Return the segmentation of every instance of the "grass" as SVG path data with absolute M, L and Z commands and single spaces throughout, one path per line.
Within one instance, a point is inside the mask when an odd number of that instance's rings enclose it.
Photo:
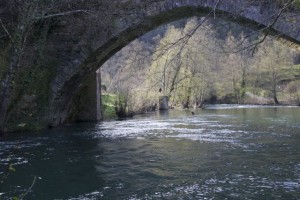
M 115 104 L 117 97 L 115 94 L 104 93 L 103 95 L 102 93 L 102 106 L 103 118 L 106 119 L 112 119 L 117 118 L 117 116 L 115 110 Z

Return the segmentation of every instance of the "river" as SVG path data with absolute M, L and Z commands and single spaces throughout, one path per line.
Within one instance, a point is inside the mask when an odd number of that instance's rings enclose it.
M 6 179 L 0 186 L 1 200 L 5 200 L 29 192 L 24 199 L 37 200 L 69 200 L 124 199 L 128 200 L 147 199 L 285 199 L 300 199 L 300 107 L 273 107 L 217 105 L 208 107 L 203 110 L 195 111 L 193 116 L 190 111 L 180 111 L 172 110 L 162 113 L 158 113 L 135 117 L 129 120 L 78 124 L 40 132 L 12 134 L 4 138 L 0 138 L 0 175 L 3 176 L 9 162 L 16 171 L 11 171 Z M 30 191 L 28 191 L 35 177 L 35 181 Z

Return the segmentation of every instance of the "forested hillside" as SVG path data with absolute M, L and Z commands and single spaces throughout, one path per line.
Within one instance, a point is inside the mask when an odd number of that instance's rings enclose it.
M 114 93 L 123 96 L 128 102 L 128 109 L 135 111 L 145 110 L 156 104 L 159 97 L 164 95 L 169 96 L 171 106 L 185 108 L 200 107 L 205 103 L 229 103 L 252 104 L 299 104 L 300 87 L 299 82 L 300 69 L 299 65 L 299 55 L 271 37 L 265 38 L 261 44 L 253 42 L 264 37 L 258 33 L 230 22 L 220 20 L 201 22 L 202 18 L 194 18 L 179 21 L 163 26 L 136 40 L 119 52 L 106 63 L 101 68 L 103 82 L 106 86 L 109 93 Z

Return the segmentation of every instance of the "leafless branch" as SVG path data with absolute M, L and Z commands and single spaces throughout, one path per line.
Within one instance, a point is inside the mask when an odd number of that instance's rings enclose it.
M 219 5 L 222 0 L 218 0 L 213 9 L 214 16 L 214 20 L 216 17 L 216 9 L 218 5 Z
M 278 11 L 278 12 L 274 20 L 267 26 L 267 30 L 262 39 L 257 42 L 251 46 L 254 46 L 252 52 L 252 56 L 253 56 L 257 49 L 258 45 L 264 42 L 267 37 L 270 33 L 272 28 L 278 20 L 282 14 L 284 10 L 285 10 L 296 1 L 294 0 L 291 1 Z
M 37 19 L 45 19 L 55 17 L 63 16 L 77 13 L 93 14 L 95 12 L 91 10 L 74 10 L 72 11 L 68 11 L 59 13 L 44 15 L 46 16 L 39 16 L 35 18 Z
M 181 48 L 179 49 L 183 49 L 190 39 L 195 33 L 207 20 L 213 13 L 215 18 L 215 13 L 217 6 L 224 0 L 218 0 L 214 7 L 199 23 L 199 24 L 188 33 L 184 34 L 184 36 L 183 36 L 175 41 L 176 42 L 166 44 L 163 48 L 157 50 L 163 52 L 159 55 L 157 57 L 164 55 L 164 53 L 169 52 L 167 51 L 171 49 L 175 46 L 179 44 L 181 44 Z
M 24 194 L 23 194 L 19 196 L 19 200 L 24 200 L 22 199 L 28 195 L 28 194 L 32 189 L 36 182 L 37 177 L 35 176 L 31 185 Z
M 5 26 L 1 18 L 0 17 L 0 22 L 2 27 L 7 35 L 10 39 L 13 44 L 14 42 L 14 41 L 11 35 Z

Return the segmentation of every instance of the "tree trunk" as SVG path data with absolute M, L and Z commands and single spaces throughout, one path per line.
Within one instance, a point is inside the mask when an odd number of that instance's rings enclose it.
M 2 91 L 0 95 L 0 134 L 5 131 L 6 122 L 7 122 L 8 111 L 10 106 L 13 87 L 13 85 L 12 84 L 14 79 L 13 75 L 10 70 L 7 75 L 5 79 L 2 83 Z
M 276 93 L 275 92 L 273 97 L 274 101 L 275 104 L 279 104 L 279 101 L 278 101 Z
M 187 100 L 183 102 L 182 103 L 182 108 L 185 109 L 189 108 L 189 101 Z
M 279 102 L 277 98 L 277 95 L 276 86 L 277 85 L 273 84 L 273 92 L 272 90 L 273 96 L 274 104 L 279 104 Z
M 176 84 L 177 77 L 181 68 L 181 61 L 180 59 L 179 63 L 178 63 L 173 76 L 171 80 L 173 81 L 171 81 L 170 90 L 168 96 L 170 97 L 172 92 L 174 91 Z
M 5 94 L 9 93 L 7 91 L 6 93 L 7 89 L 3 89 L 5 90 L 5 92 L 3 92 L 3 98 L 1 98 L 1 102 L 0 103 L 1 103 L 0 112 L 0 135 L 5 132 L 6 118 L 9 106 L 9 97 Z
M 240 100 L 241 102 L 239 103 L 244 103 L 245 95 L 246 82 L 245 80 L 246 76 L 246 72 L 245 69 L 246 71 L 245 67 L 244 67 L 242 75 L 241 88 Z
M 13 89 L 13 84 L 15 79 L 15 75 L 18 68 L 18 64 L 20 59 L 20 56 L 17 50 L 13 46 L 12 51 L 11 62 L 10 62 L 7 73 L 4 80 L 1 82 L 2 86 L 2 90 L 0 94 L 0 133 L 5 131 L 5 127 L 8 119 L 7 118 L 11 101 Z
M 187 97 L 185 102 L 183 106 L 183 108 L 189 108 L 190 106 L 190 101 L 191 91 L 191 87 L 188 87 L 187 93 Z
M 204 101 L 202 96 L 197 98 L 196 97 L 196 101 L 195 108 L 203 108 L 204 104 Z

